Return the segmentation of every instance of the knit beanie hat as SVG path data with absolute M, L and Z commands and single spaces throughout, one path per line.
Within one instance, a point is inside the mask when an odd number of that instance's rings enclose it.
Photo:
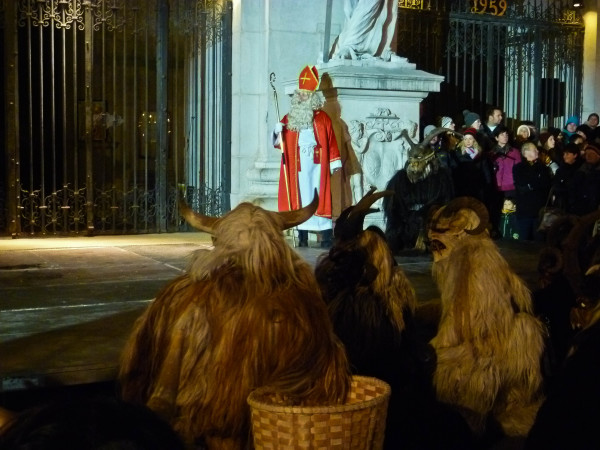
M 570 116 L 565 123 L 565 128 L 570 123 L 574 123 L 575 125 L 579 125 L 580 122 L 578 117 L 573 115 L 574 116 Z
M 463 136 L 468 135 L 472 135 L 477 141 L 477 130 L 474 128 L 470 127 L 466 129 L 462 132 Z
M 425 137 L 435 129 L 435 126 L 433 125 L 427 125 L 424 129 L 423 136 Z
M 449 128 L 451 124 L 453 121 L 450 117 L 446 116 L 443 116 L 441 120 L 441 127 L 448 128 Z
M 531 128 L 527 125 L 523 125 L 525 124 L 521 125 L 517 128 L 517 135 L 520 135 L 522 131 L 526 131 L 527 135 L 527 137 L 528 139 L 531 135 Z
M 480 116 L 476 113 L 465 109 L 463 112 L 464 122 L 465 120 L 465 126 L 470 127 L 471 127 L 473 123 L 477 120 L 480 120 Z

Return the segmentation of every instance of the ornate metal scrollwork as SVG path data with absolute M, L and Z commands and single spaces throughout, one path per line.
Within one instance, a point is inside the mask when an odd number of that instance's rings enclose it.
M 85 187 L 76 190 L 64 185 L 63 188 L 51 193 L 43 198 L 41 190 L 28 191 L 21 188 L 21 202 L 19 207 L 22 229 L 27 234 L 53 234 L 60 235 L 86 232 L 87 195 Z M 157 189 L 146 190 L 142 187 L 135 187 L 125 192 L 112 187 L 104 190 L 98 188 L 94 190 L 94 229 L 98 234 L 152 232 L 156 230 L 157 212 Z M 226 193 L 222 187 L 215 189 L 202 185 L 198 187 L 190 186 L 186 187 L 186 197 L 189 203 L 194 209 L 213 216 L 221 216 L 225 212 L 223 206 Z M 170 231 L 179 231 L 187 229 L 185 223 L 178 214 L 177 202 L 178 188 L 170 184 L 167 196 L 167 226 Z
M 94 21 L 93 26 L 96 31 L 100 30 L 104 25 L 108 31 L 123 31 L 127 18 L 125 0 L 97 0 L 93 5 L 93 11 Z
M 52 17 L 57 28 L 70 29 L 74 23 L 81 31 L 84 26 L 83 8 L 80 0 L 59 0 L 55 5 Z

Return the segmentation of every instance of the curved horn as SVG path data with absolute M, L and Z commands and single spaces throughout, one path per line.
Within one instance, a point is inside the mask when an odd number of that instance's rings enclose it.
M 352 206 L 350 211 L 350 215 L 352 215 L 367 209 L 373 204 L 376 199 L 373 200 L 371 197 L 377 188 L 371 185 L 369 191 L 358 201 L 356 205 Z M 382 197 L 377 197 L 380 198 Z
M 459 136 L 462 140 L 462 134 L 459 133 L 451 129 L 442 127 L 436 127 L 435 129 L 431 131 L 428 135 L 424 137 L 423 142 L 422 140 L 421 145 L 425 145 L 431 141 L 434 137 L 445 132 L 449 132 Z
M 408 130 L 405 128 L 403 128 L 400 135 L 405 139 L 411 148 L 411 152 L 414 148 L 416 148 L 418 144 L 417 144 L 413 141 L 408 133 Z
M 317 209 L 319 202 L 319 198 L 316 188 L 314 194 L 314 198 L 310 204 L 302 208 L 297 210 L 287 211 L 281 211 L 277 213 L 284 221 L 283 230 L 289 229 L 294 227 L 306 221 L 314 214 Z
M 480 223 L 476 228 L 469 230 L 465 229 L 464 231 L 468 234 L 474 235 L 482 233 L 487 227 L 489 220 L 489 214 L 487 209 L 482 202 L 472 197 L 462 196 L 464 197 L 458 197 L 454 199 L 446 206 L 442 212 L 443 217 L 449 217 L 461 209 L 472 209 L 480 219 Z
M 364 221 L 365 216 L 372 212 L 376 212 L 376 209 L 369 208 L 372 204 L 384 196 L 393 195 L 394 191 L 388 190 L 375 193 L 376 187 L 371 187 L 370 189 L 356 205 L 348 207 L 340 216 L 336 222 L 334 233 L 335 239 L 350 239 L 363 231 Z
M 375 193 L 374 192 L 376 188 L 372 187 L 369 191 L 353 208 L 350 212 L 350 217 L 361 215 L 363 219 L 369 212 L 373 212 L 370 206 L 374 203 L 381 198 L 385 196 L 390 196 L 394 194 L 394 191 L 390 190 L 386 190 Z
M 180 197 L 179 200 L 179 204 L 180 212 L 188 224 L 197 229 L 201 231 L 207 232 L 213 234 L 214 227 L 219 218 L 214 217 L 206 216 L 202 214 L 194 212 L 185 201 L 185 200 Z

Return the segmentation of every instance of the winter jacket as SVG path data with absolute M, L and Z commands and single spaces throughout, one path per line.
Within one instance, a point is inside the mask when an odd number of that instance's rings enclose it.
M 521 154 L 519 150 L 508 145 L 504 147 L 495 146 L 490 154 L 490 158 L 495 175 L 495 185 L 497 190 L 503 192 L 508 191 L 512 191 L 515 189 L 513 177 L 513 167 L 522 161 Z
M 551 174 L 550 169 L 538 160 L 532 163 L 528 161 L 524 161 L 518 164 L 513 167 L 513 175 L 516 191 L 517 217 L 526 217 L 531 218 L 539 216 L 540 209 L 546 204 L 551 186 Z

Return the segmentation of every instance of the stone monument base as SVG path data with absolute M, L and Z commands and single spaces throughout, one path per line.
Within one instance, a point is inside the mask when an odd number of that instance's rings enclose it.
M 321 78 L 320 89 L 325 97 L 324 109 L 332 119 L 343 162 L 344 172 L 339 189 L 341 196 L 333 201 L 340 203 L 339 210 L 357 202 L 374 185 L 378 191 L 384 190 L 392 177 L 405 165 L 410 147 L 409 140 L 417 143 L 419 136 L 420 102 L 431 92 L 439 92 L 443 77 L 415 69 L 415 65 L 397 56 L 387 63 L 376 58 L 362 60 L 334 60 L 317 65 Z M 367 215 L 364 226 L 375 225 L 385 230 L 384 215 L 382 211 Z M 293 84 L 286 87 L 286 92 L 293 92 Z M 381 199 L 372 208 L 381 207 Z
M 404 58 L 396 57 L 388 62 L 375 58 L 360 60 L 334 60 L 317 65 L 321 81 L 319 89 L 325 97 L 324 111 L 332 118 L 335 134 L 342 158 L 343 168 L 342 174 L 332 176 L 333 214 L 335 218 L 347 207 L 356 203 L 374 185 L 378 191 L 385 189 L 390 179 L 405 165 L 410 147 L 410 141 L 417 142 L 419 137 L 419 113 L 421 101 L 431 92 L 439 92 L 443 77 L 418 70 Z M 247 172 L 250 183 L 250 198 L 258 199 L 265 209 L 277 210 L 277 197 L 279 170 L 279 160 L 255 161 L 254 167 Z M 367 215 L 364 226 L 375 225 L 385 231 L 385 221 L 383 211 Z M 297 80 L 283 82 L 286 94 L 292 95 L 297 85 Z M 383 200 L 378 200 L 372 208 L 380 208 Z

